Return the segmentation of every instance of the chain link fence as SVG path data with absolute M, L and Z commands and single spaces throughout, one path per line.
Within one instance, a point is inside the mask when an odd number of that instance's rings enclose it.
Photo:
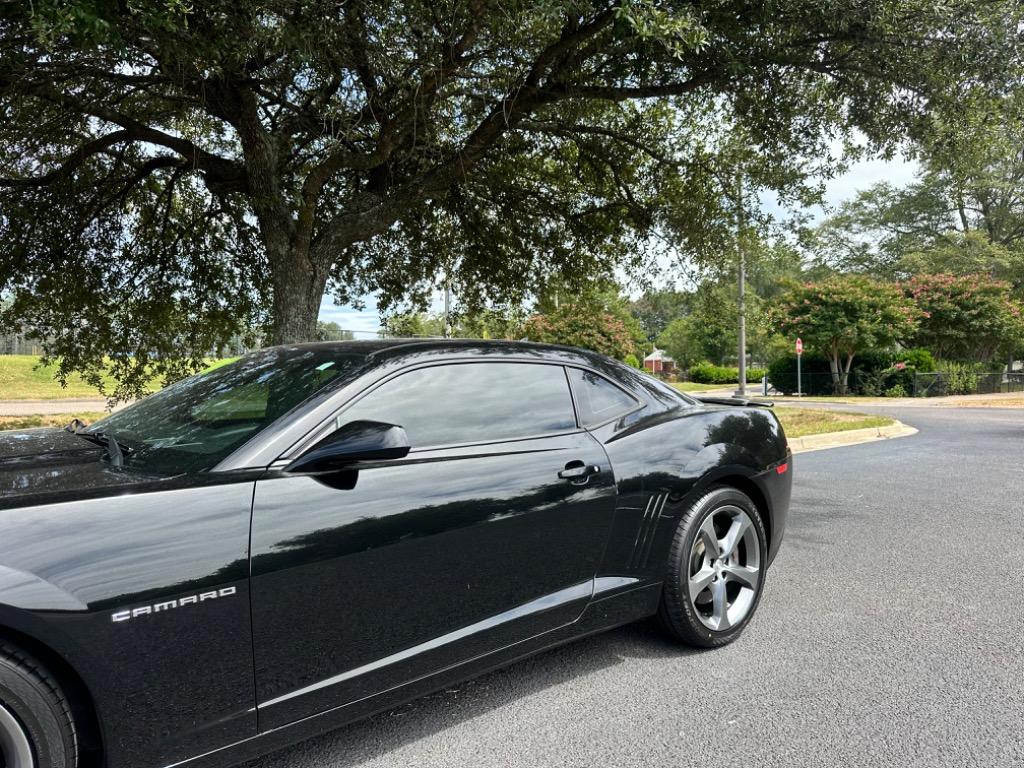
M 1024 372 L 1006 373 L 936 372 L 934 373 L 917 373 L 914 378 L 913 395 L 919 397 L 932 397 L 952 395 L 1007 393 L 1024 392 Z
M 962 372 L 909 373 L 905 379 L 910 379 L 909 386 L 901 385 L 899 396 L 932 397 L 959 395 L 1024 392 L 1024 372 L 1004 372 L 978 373 Z M 812 372 L 803 374 L 801 392 L 805 396 L 859 395 L 882 396 L 897 396 L 888 390 L 876 391 L 872 385 L 876 382 L 875 378 L 855 370 L 850 372 L 845 392 L 838 387 L 831 373 Z M 787 377 L 785 382 L 768 382 L 768 393 L 792 395 L 797 393 L 795 376 Z

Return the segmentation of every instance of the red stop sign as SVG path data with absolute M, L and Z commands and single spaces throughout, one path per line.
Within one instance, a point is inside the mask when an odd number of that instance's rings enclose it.
M 798 355 L 802 355 L 803 351 L 803 344 L 802 339 L 798 338 L 795 346 L 797 356 Z

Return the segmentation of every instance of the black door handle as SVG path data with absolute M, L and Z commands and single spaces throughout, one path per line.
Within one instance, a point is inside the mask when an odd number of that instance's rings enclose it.
M 576 482 L 582 481 L 584 483 L 593 475 L 598 474 L 601 470 L 600 466 L 596 465 L 588 465 L 581 461 L 577 460 L 566 464 L 564 469 L 558 472 L 558 478 L 569 480 Z

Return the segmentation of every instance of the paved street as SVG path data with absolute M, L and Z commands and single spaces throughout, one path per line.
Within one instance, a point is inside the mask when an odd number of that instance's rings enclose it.
M 770 574 L 760 612 L 741 640 L 724 650 L 694 654 L 671 645 L 645 627 L 630 627 L 574 644 L 250 764 L 261 768 L 534 766 L 856 766 L 983 766 L 990 768 L 1024 766 L 1024 411 L 875 408 L 920 429 L 917 436 L 806 454 L 796 458 L 794 504 L 783 550 Z

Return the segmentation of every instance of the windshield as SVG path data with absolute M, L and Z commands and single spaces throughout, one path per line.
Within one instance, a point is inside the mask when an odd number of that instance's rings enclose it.
M 85 434 L 101 434 L 127 446 L 123 465 L 160 474 L 178 474 L 211 469 L 264 428 L 303 401 L 364 361 L 364 355 L 334 349 L 277 348 L 257 352 L 234 362 L 174 384 L 92 425 Z

